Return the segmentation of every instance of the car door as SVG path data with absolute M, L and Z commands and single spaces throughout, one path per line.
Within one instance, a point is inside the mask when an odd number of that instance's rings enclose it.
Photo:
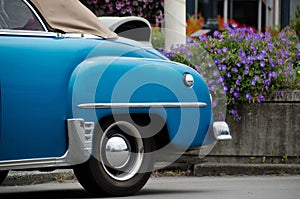
M 76 49 L 74 41 L 62 38 L 58 38 L 55 34 L 47 31 L 46 27 L 36 14 L 31 6 L 27 1 L 19 0 L 0 0 L 0 105 L 0 161 L 54 157 L 59 157 L 65 155 L 67 148 L 67 139 L 66 126 L 67 94 L 69 78 L 77 64 L 81 62 L 84 56 Z

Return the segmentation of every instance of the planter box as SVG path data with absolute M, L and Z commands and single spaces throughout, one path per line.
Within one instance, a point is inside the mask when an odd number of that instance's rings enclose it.
M 212 162 L 273 162 L 299 162 L 300 154 L 300 91 L 293 91 L 289 92 L 285 92 L 283 97 L 272 97 L 260 104 L 256 103 L 249 106 L 242 106 L 238 109 L 242 117 L 242 120 L 238 122 L 231 119 L 226 120 L 230 126 L 233 139 L 229 141 L 219 142 L 216 145 L 206 158 L 207 161 Z

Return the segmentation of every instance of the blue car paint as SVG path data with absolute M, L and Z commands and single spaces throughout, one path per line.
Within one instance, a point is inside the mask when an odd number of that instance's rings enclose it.
M 165 119 L 168 127 L 170 137 L 173 144 L 187 148 L 201 146 L 207 131 L 211 122 L 211 114 L 212 116 L 210 101 L 209 92 L 205 83 L 201 77 L 193 69 L 177 63 L 161 60 L 115 57 L 101 57 L 88 60 L 80 65 L 72 76 L 72 83 L 69 87 L 71 96 L 69 101 L 73 101 L 73 117 L 83 118 L 88 121 L 92 121 L 97 122 L 99 118 L 112 114 L 112 110 L 106 110 L 100 109 L 95 111 L 78 108 L 77 105 L 94 102 L 111 103 L 172 102 L 206 102 L 208 106 L 200 109 L 190 108 L 178 109 L 180 108 L 169 108 L 162 110 L 158 108 L 151 110 L 151 114 L 156 114 Z M 182 80 L 183 74 L 187 72 L 192 73 L 195 78 L 195 85 L 191 88 L 186 87 Z M 129 113 L 129 109 L 114 109 L 113 114 L 120 114 Z M 130 113 L 148 113 L 150 110 L 138 109 L 130 109 Z
M 205 102 L 210 105 L 201 110 L 201 121 L 199 133 L 191 145 L 193 147 L 202 143 L 203 137 L 210 122 L 211 112 L 208 90 L 202 79 L 191 69 L 178 64 L 170 63 L 167 59 L 151 48 L 146 49 L 136 46 L 137 42 L 130 44 L 129 40 L 123 39 L 112 41 L 97 39 L 42 37 L 0 36 L 0 42 L 1 68 L 0 73 L 1 109 L 0 160 L 26 159 L 33 158 L 57 157 L 61 156 L 66 152 L 67 146 L 66 119 L 76 116 L 81 116 L 86 119 L 91 119 L 89 114 L 93 114 L 93 110 L 77 109 L 77 103 L 110 102 L 110 91 L 122 75 L 138 66 L 145 64 L 152 73 L 151 77 L 157 77 L 158 82 L 163 79 L 171 79 L 183 89 L 179 95 L 185 100 L 189 101 L 188 92 L 194 89 L 200 91 L 197 95 L 197 100 Z M 134 94 L 130 102 L 144 102 L 177 101 L 176 97 L 169 93 L 165 87 L 154 86 L 146 86 Z M 86 63 L 94 59 L 105 60 L 105 57 L 100 56 L 114 57 L 123 56 L 127 57 L 109 66 L 102 77 L 101 82 L 97 84 L 94 101 L 87 101 L 89 81 L 94 78 L 98 78 L 97 73 L 101 72 L 100 68 L 104 68 L 105 63 L 95 62 L 88 68 Z M 166 118 L 171 138 L 174 138 L 176 133 L 181 133 L 179 137 L 174 140 L 175 144 L 184 145 L 189 144 L 188 134 L 184 135 L 184 132 L 177 132 L 179 128 L 176 124 L 179 120 L 180 110 L 170 110 L 165 114 L 160 110 L 151 110 Z M 181 79 L 184 72 L 189 72 L 196 76 L 196 83 L 193 89 L 184 87 Z M 77 97 L 73 97 L 74 83 L 84 90 Z M 98 119 L 103 116 L 111 114 L 113 110 L 97 110 Z M 161 95 L 152 95 L 154 87 L 156 92 Z M 142 109 L 132 111 L 137 113 L 142 112 Z M 128 82 L 128 86 L 139 82 Z M 113 101 L 123 102 L 121 98 Z M 199 121 L 195 121 L 185 125 L 190 125 Z M 127 85 L 123 85 L 125 92 Z M 116 110 L 120 113 L 125 110 Z M 177 78 L 172 78 L 175 73 Z M 147 63 L 153 63 L 152 67 Z M 144 59 L 128 58 L 135 57 Z M 90 76 L 83 75 L 88 73 Z M 95 84 L 90 86 L 94 88 Z
M 20 159 L 46 157 L 57 157 L 63 155 L 66 150 L 67 144 L 65 129 L 66 110 L 67 106 L 66 98 L 66 94 L 69 78 L 75 66 L 79 64 L 85 57 L 89 50 L 88 48 L 78 48 L 78 42 L 63 42 L 58 39 L 49 38 L 5 37 L 1 36 L 0 39 L 1 46 L 0 50 L 1 58 L 1 70 L 0 74 L 1 84 L 2 114 L 2 122 L 0 151 L 6 151 L 0 154 L 0 160 L 15 159 Z

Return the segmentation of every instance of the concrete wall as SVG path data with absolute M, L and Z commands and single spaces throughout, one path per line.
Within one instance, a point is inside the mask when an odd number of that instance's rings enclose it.
M 252 104 L 248 106 L 241 106 L 239 110 L 242 116 L 242 120 L 238 122 L 231 119 L 227 119 L 228 124 L 230 127 L 233 139 L 229 141 L 219 141 L 208 155 L 203 159 L 197 159 L 197 151 L 188 152 L 176 162 L 192 164 L 204 161 L 210 162 L 233 163 L 248 163 L 252 162 L 259 163 L 300 163 L 300 89 L 299 91 L 285 92 L 283 97 L 273 97 L 260 104 Z
M 282 161 L 283 157 L 288 156 L 288 161 L 299 161 L 300 155 L 300 91 L 295 91 L 291 92 L 286 92 L 283 97 L 272 97 L 268 100 L 260 104 L 251 104 L 249 107 L 245 106 L 240 107 L 240 111 L 242 115 L 242 120 L 238 122 L 231 119 L 226 120 L 230 126 L 233 139 L 230 141 L 218 142 L 215 147 L 206 158 L 207 161 L 228 162 L 235 162 L 240 161 L 247 162 L 255 157 L 255 161 L 261 162 L 259 161 L 275 162 Z M 265 157 L 264 161 L 261 157 Z

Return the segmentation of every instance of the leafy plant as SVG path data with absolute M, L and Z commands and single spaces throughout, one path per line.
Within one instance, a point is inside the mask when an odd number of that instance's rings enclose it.
M 226 96 L 227 113 L 231 115 L 237 120 L 242 119 L 238 113 L 238 105 L 243 104 L 260 103 L 272 93 L 277 92 L 281 95 L 281 91 L 287 89 L 291 90 L 300 88 L 299 69 L 300 52 L 298 46 L 298 40 L 294 31 L 290 28 L 285 29 L 273 36 L 269 32 L 261 33 L 257 33 L 251 28 L 238 28 L 235 24 L 233 27 L 225 26 L 226 30 L 222 32 L 217 31 L 211 36 L 202 36 L 193 39 L 189 38 L 186 45 L 176 45 L 169 51 L 161 52 L 172 60 L 189 65 L 199 71 L 204 77 L 208 83 L 211 92 L 217 96 L 216 101 L 220 101 L 220 97 Z M 208 69 L 213 72 L 207 75 Z M 223 89 L 216 89 L 219 85 Z M 207 53 L 203 53 L 204 48 Z
M 280 26 L 278 25 L 279 26 L 270 27 L 266 27 L 266 31 L 270 33 L 272 36 L 276 36 L 280 31 Z
M 287 163 L 288 161 L 288 156 L 283 156 L 281 160 L 282 163 Z
M 204 19 L 200 13 L 196 15 L 192 15 L 188 17 L 186 29 L 186 34 L 189 36 L 193 33 L 203 28 L 204 20 Z
M 155 48 L 162 48 L 160 47 L 164 46 L 165 38 L 163 32 L 162 34 L 162 29 L 158 27 L 152 27 L 152 39 L 151 37 L 152 46 Z
M 256 158 L 254 157 L 250 157 L 250 163 L 255 163 Z

